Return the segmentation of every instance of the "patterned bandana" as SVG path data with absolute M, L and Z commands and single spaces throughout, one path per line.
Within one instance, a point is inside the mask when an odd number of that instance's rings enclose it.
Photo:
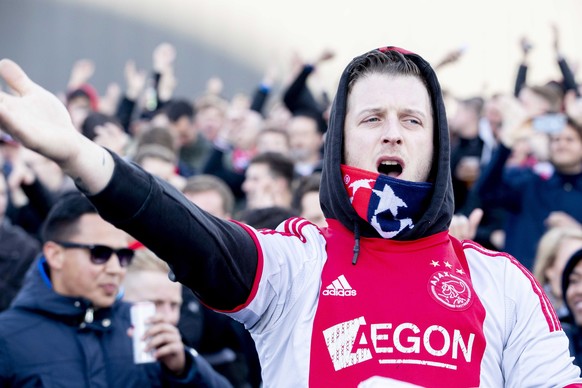
M 343 181 L 353 207 L 361 218 L 368 221 L 383 238 L 392 238 L 396 236 L 406 228 L 412 229 L 427 207 L 433 185 L 425 182 L 410 182 L 348 166 L 341 165 Z

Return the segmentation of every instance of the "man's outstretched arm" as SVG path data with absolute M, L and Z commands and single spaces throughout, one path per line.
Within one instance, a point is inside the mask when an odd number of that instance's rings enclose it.
M 259 254 L 250 235 L 238 224 L 217 219 L 204 212 L 188 201 L 174 188 L 154 178 L 142 170 L 114 156 L 76 131 L 64 106 L 55 96 L 30 80 L 24 72 L 12 61 L 2 60 L 0 64 L 0 75 L 14 91 L 16 95 L 0 92 L 0 125 L 26 147 L 36 151 L 53 160 L 83 189 L 96 206 L 103 218 L 134 236 L 171 265 L 179 281 L 191 288 L 209 306 L 222 310 L 232 310 L 244 304 L 250 294 L 254 282 Z

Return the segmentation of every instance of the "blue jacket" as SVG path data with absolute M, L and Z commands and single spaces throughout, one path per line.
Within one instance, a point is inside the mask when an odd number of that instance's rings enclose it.
M 174 376 L 159 363 L 134 364 L 131 338 L 126 333 L 130 325 L 129 304 L 118 300 L 110 308 L 93 311 L 89 302 L 81 298 L 65 297 L 54 292 L 47 273 L 47 266 L 44 258 L 39 258 L 27 273 L 24 285 L 10 309 L 0 314 L 0 387 L 51 387 L 55 386 L 94 387 L 202 387 L 229 386 L 228 382 L 214 371 L 204 360 L 187 352 L 187 373 L 179 379 Z
M 528 168 L 520 169 L 515 168 L 505 169 L 505 164 L 511 152 L 508 148 L 500 145 L 490 164 L 484 171 L 475 188 L 483 202 L 484 206 L 501 207 L 509 212 L 506 228 L 506 240 L 504 250 L 515 257 L 525 266 L 531 270 L 538 241 L 546 231 L 545 220 L 552 211 L 562 211 L 567 213 L 582 224 L 582 174 L 574 175 L 567 175 L 556 172 L 549 178 L 544 178 Z

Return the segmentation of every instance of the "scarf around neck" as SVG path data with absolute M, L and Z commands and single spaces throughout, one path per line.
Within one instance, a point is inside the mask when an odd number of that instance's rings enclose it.
M 432 183 L 422 182 L 411 182 L 398 179 L 389 176 L 371 172 L 346 165 L 341 165 L 342 176 L 344 185 L 354 209 L 360 217 L 368 222 L 378 233 L 382 238 L 393 238 L 406 229 L 414 229 L 415 223 L 419 220 L 427 206 L 433 187 Z

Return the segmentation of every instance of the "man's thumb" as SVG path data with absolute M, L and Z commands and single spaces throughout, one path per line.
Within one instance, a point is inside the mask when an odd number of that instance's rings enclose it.
M 27 94 L 34 85 L 34 84 L 28 77 L 24 71 L 16 63 L 9 59 L 2 59 L 0 62 L 0 77 L 4 79 L 8 86 L 13 90 L 20 95 Z

